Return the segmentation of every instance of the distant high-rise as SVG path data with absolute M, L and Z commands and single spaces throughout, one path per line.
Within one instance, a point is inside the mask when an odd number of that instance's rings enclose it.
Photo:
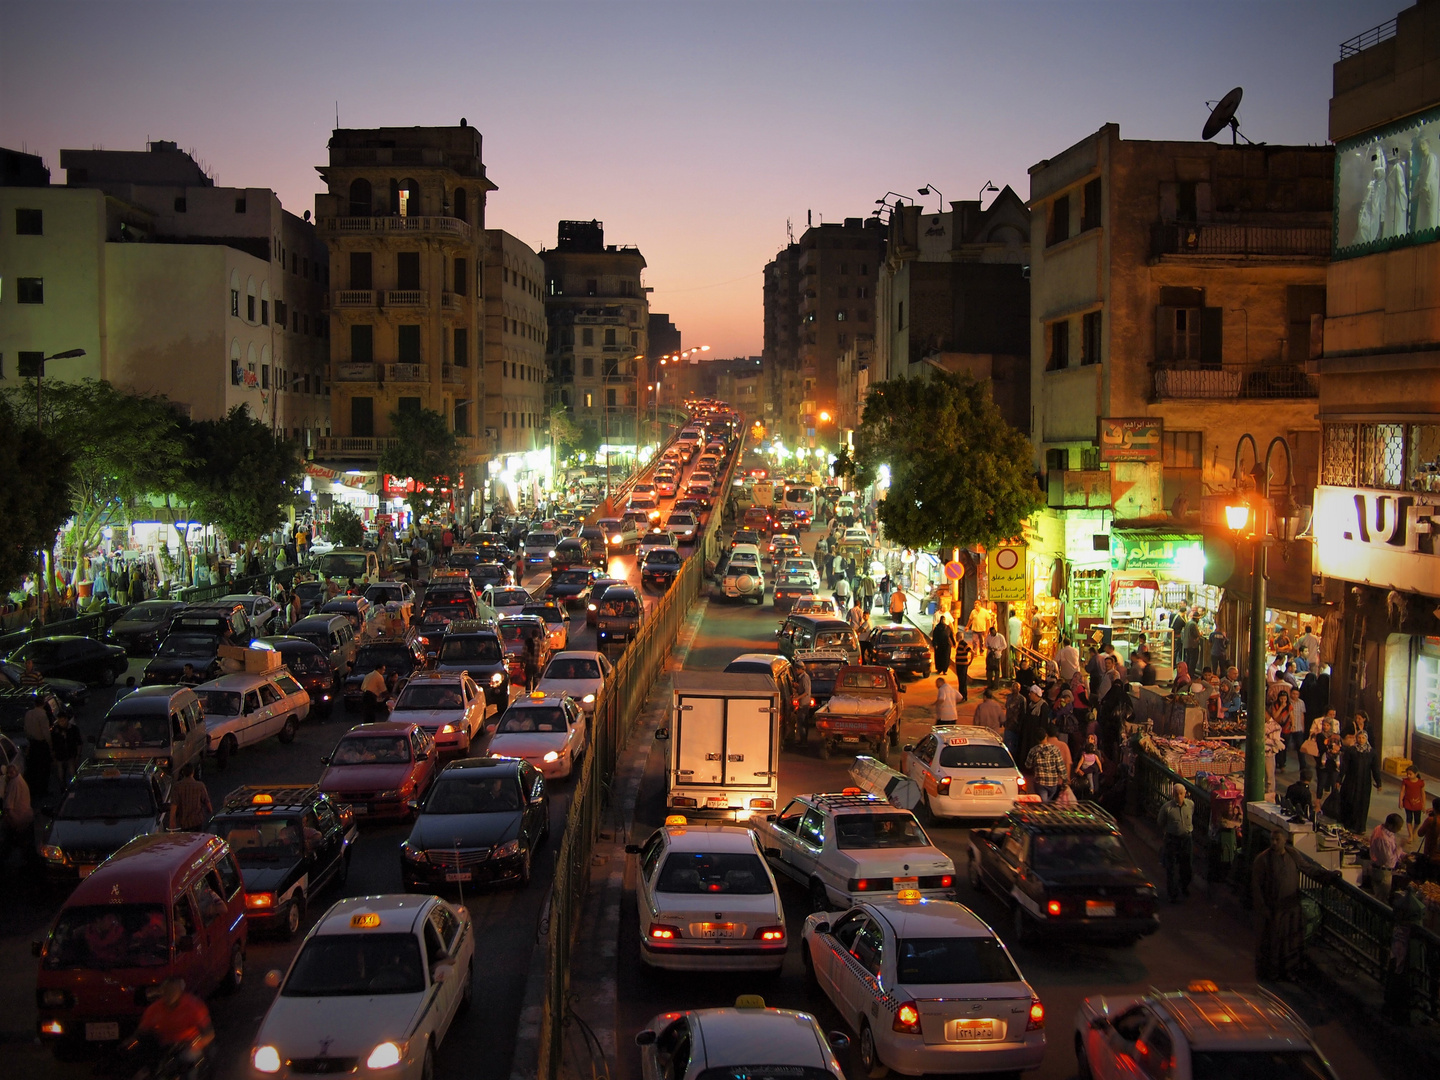
M 547 378 L 545 357 L 547 333 L 544 293 L 545 267 L 539 255 L 523 242 L 501 229 L 486 230 L 486 256 L 483 287 L 485 311 L 484 360 L 485 423 L 494 454 L 508 458 L 549 449 L 549 439 L 545 404 Z M 506 464 L 512 474 L 535 472 L 538 458 Z

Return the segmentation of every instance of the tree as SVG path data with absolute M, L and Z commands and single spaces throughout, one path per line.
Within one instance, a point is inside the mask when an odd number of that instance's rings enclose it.
M 458 484 L 462 466 L 458 440 L 441 413 L 426 408 L 416 411 L 390 413 L 389 418 L 395 442 L 383 451 L 379 459 L 379 469 L 383 474 L 414 480 L 413 490 L 407 494 L 407 500 L 417 520 L 432 512 L 436 507 L 448 501 L 440 489 Z
M 337 546 L 343 548 L 359 548 L 364 540 L 364 525 L 360 516 L 347 504 L 336 502 L 333 507 L 328 531 L 330 540 Z
M 1042 506 L 1032 467 L 1032 447 L 1026 436 L 1005 422 L 992 398 L 988 382 L 941 372 L 924 381 L 904 377 L 875 385 L 867 396 L 863 420 L 854 437 L 856 477 L 861 487 L 874 482 L 886 466 L 890 477 L 887 497 L 879 503 L 878 517 L 891 541 L 912 549 L 961 544 L 993 544 L 1020 535 L 1024 521 Z
M 296 502 L 304 476 L 299 452 L 293 443 L 275 438 L 269 425 L 251 416 L 246 404 L 232 408 L 224 419 L 189 423 L 188 433 L 195 464 L 183 489 L 193 509 L 207 522 L 220 527 L 231 541 L 246 544 L 247 550 L 286 521 L 286 509 Z
M 70 491 L 73 480 L 72 457 L 58 440 L 34 430 L 17 418 L 8 404 L 0 400 L 0 472 L 7 480 L 0 488 L 0 519 L 6 524 L 0 548 L 0 592 L 11 592 L 27 574 L 38 568 L 37 551 L 51 551 L 58 532 L 71 515 Z
M 558 403 L 552 409 L 549 415 L 549 428 L 556 459 L 561 462 L 567 461 L 579 451 L 586 448 L 586 428 L 573 420 L 567 407 Z

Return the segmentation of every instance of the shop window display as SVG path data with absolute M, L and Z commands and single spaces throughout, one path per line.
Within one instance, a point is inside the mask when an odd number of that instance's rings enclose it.
M 1413 711 L 1412 720 L 1414 732 L 1430 739 L 1440 740 L 1440 646 L 1427 643 L 1423 651 L 1416 659 L 1414 686 L 1412 705 Z

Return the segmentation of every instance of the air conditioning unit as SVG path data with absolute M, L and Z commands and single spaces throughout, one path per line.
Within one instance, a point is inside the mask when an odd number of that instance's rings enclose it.
M 484 429 L 486 437 L 493 440 L 498 439 L 499 435 L 499 429 L 488 427 Z

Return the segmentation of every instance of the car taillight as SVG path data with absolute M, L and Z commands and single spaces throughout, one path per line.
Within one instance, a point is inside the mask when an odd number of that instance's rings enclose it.
M 890 890 L 893 886 L 893 878 L 872 878 L 868 879 L 849 879 L 848 884 L 849 891 L 856 892 L 866 891 L 873 892 Z
M 951 777 L 941 777 L 937 783 L 937 793 L 941 795 L 947 795 L 950 793 L 951 781 Z
M 920 1032 L 920 1014 L 914 1001 L 908 1001 L 901 1004 L 896 1013 L 892 1026 L 893 1030 L 900 1033 L 914 1034 Z
M 1038 998 L 1033 998 L 1030 1006 L 1026 1028 L 1027 1031 L 1042 1030 L 1044 1025 L 1045 1008 Z
M 770 942 L 781 942 L 785 940 L 785 934 L 783 926 L 772 926 L 758 928 L 753 936 L 755 940 Z
M 1027 784 L 1027 779 L 1022 775 L 1017 777 L 1017 786 L 1024 788 Z
M 674 940 L 680 936 L 680 932 L 678 927 L 660 924 L 652 924 L 649 933 L 650 940 L 667 941 Z
M 1058 900 L 1049 900 L 1046 907 L 1048 915 L 1052 916 L 1059 916 L 1062 912 L 1062 903 Z
M 274 901 L 274 897 L 273 893 L 265 892 L 259 892 L 255 893 L 247 893 L 245 897 L 245 904 L 248 909 L 268 909 L 273 907 Z

